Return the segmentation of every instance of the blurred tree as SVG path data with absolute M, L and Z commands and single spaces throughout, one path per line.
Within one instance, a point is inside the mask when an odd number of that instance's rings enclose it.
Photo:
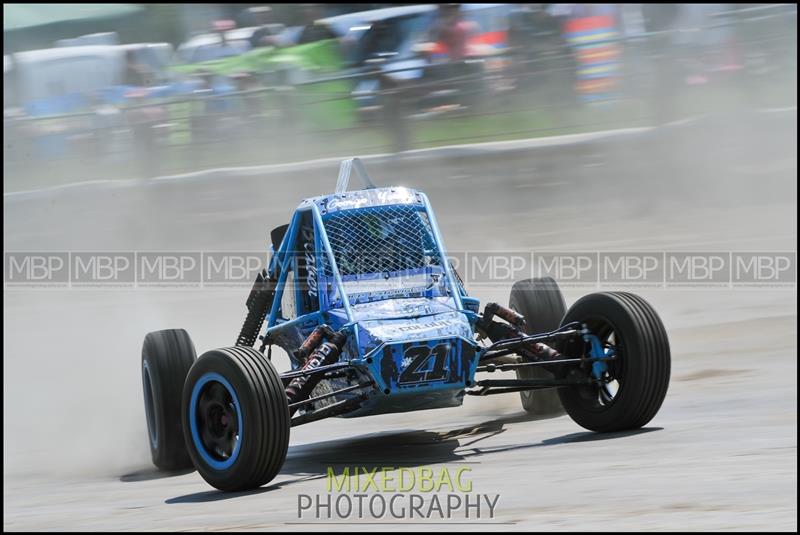
M 185 39 L 180 22 L 179 6 L 176 4 L 145 4 L 145 23 L 149 28 L 142 28 L 141 37 L 147 36 L 146 41 L 163 42 L 168 42 L 176 46 Z

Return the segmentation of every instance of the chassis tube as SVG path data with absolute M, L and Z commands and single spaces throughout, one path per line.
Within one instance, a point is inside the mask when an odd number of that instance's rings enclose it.
M 356 409 L 360 406 L 363 401 L 368 398 L 365 394 L 353 399 L 346 399 L 312 412 L 302 414 L 298 416 L 291 418 L 290 423 L 291 427 L 293 427 L 307 423 L 346 413 Z
M 420 195 L 423 200 L 426 212 L 436 241 L 437 247 L 447 278 L 450 289 L 459 312 L 465 313 L 460 293 L 455 282 L 455 278 L 445 251 L 443 240 L 439 230 L 437 221 L 428 198 L 425 194 L 420 192 Z
M 346 313 L 349 322 L 354 322 L 354 317 L 350 305 L 348 297 L 345 292 L 339 272 L 328 238 L 318 207 L 312 203 L 311 208 L 314 220 L 319 232 L 320 238 L 322 242 L 333 272 L 333 276 L 336 282 L 337 288 L 341 296 Z
M 277 311 L 280 305 L 281 299 L 286 283 L 286 279 L 288 275 L 288 270 L 283 268 L 286 264 L 290 249 L 290 244 L 293 244 L 296 239 L 299 229 L 300 211 L 296 211 L 291 221 L 289 228 L 281 244 L 282 245 L 276 253 L 270 266 L 274 269 L 280 269 L 280 271 L 273 301 L 269 314 L 269 318 L 267 322 L 267 329 L 274 326 L 277 318 Z
M 360 389 L 368 388 L 373 386 L 373 382 L 364 382 L 334 391 L 314 397 L 311 397 L 304 400 L 289 405 L 290 410 L 292 412 L 302 406 L 345 393 Z

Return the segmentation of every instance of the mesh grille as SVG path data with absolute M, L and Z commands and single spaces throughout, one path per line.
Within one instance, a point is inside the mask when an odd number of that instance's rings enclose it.
M 333 254 L 341 276 L 371 273 L 403 271 L 435 265 L 441 265 L 433 234 L 426 213 L 413 206 L 379 207 L 373 210 L 345 211 L 331 214 L 324 223 Z M 332 269 L 325 256 L 323 262 L 325 276 L 332 276 Z

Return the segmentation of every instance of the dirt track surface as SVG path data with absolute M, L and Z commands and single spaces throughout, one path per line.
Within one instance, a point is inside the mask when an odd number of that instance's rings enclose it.
M 500 496 L 493 518 L 453 517 L 450 529 L 480 530 L 549 529 L 631 530 L 636 529 L 797 530 L 797 301 L 795 288 L 647 288 L 635 290 L 656 306 L 669 332 L 673 359 L 672 379 L 666 401 L 656 418 L 641 431 L 608 435 L 587 433 L 566 417 L 528 421 L 515 394 L 466 400 L 464 407 L 348 420 L 332 419 L 294 429 L 287 464 L 274 482 L 254 492 L 226 494 L 213 490 L 196 473 L 158 474 L 150 466 L 139 372 L 140 345 L 146 331 L 185 326 L 199 351 L 231 344 L 241 323 L 246 289 L 5 290 L 4 299 L 4 529 L 35 529 L 287 529 L 356 531 L 363 527 L 396 530 L 442 526 L 442 519 L 421 526 L 394 519 L 315 520 L 310 512 L 298 519 L 299 495 L 327 494 L 325 475 L 329 466 L 469 468 L 474 492 Z M 692 127 L 643 143 L 650 153 L 634 143 L 596 144 L 512 158 L 416 164 L 408 162 L 370 171 L 378 184 L 398 183 L 424 189 L 431 198 L 448 247 L 455 251 L 779 251 L 796 250 L 796 119 L 762 128 Z M 5 250 L 261 250 L 269 229 L 284 222 L 301 198 L 331 190 L 338 170 L 324 172 L 220 180 L 164 181 L 121 187 L 84 188 L 4 199 Z M 507 302 L 509 287 L 475 287 L 481 301 Z M 565 288 L 568 305 L 592 289 Z M 279 369 L 287 367 L 285 354 L 274 356 Z

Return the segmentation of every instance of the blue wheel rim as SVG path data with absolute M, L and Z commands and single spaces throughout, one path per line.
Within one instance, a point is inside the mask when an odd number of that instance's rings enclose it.
M 242 409 L 235 391 L 228 380 L 216 372 L 210 372 L 201 376 L 194 385 L 189 405 L 189 421 L 192 440 L 196 450 L 205 463 L 213 469 L 223 471 L 231 467 L 236 461 L 240 452 L 243 436 L 243 420 Z M 238 425 L 238 437 L 235 442 L 235 446 L 229 457 L 223 458 L 215 452 L 211 452 L 201 438 L 200 424 L 198 410 L 198 405 L 201 395 L 205 388 L 215 382 L 225 387 L 232 400 L 232 405 L 235 411 Z

